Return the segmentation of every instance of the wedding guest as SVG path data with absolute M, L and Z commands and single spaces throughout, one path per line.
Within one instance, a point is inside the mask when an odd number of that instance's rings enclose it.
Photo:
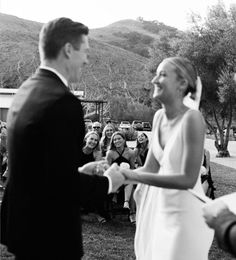
M 100 139 L 98 133 L 94 131 L 89 131 L 85 136 L 84 141 L 84 145 L 82 149 L 83 153 L 82 155 L 81 164 L 83 165 L 90 162 L 94 161 L 98 161 L 102 159 L 101 151 L 99 141 Z
M 97 121 L 93 123 L 92 126 L 92 130 L 97 132 L 99 135 L 99 139 L 101 137 L 102 133 L 102 126 L 100 122 Z
M 215 195 L 214 192 L 216 188 L 214 187 L 214 183 L 212 179 L 210 163 L 210 152 L 206 149 L 204 147 L 204 151 L 203 162 L 201 168 L 201 180 L 203 188 L 205 194 L 212 199 L 215 199 Z
M 130 149 L 127 145 L 125 137 L 123 133 L 124 132 L 116 131 L 118 132 L 114 132 L 111 138 L 110 148 L 109 149 L 106 155 L 106 159 L 110 165 L 114 163 L 116 163 L 121 166 L 122 164 L 125 168 L 127 166 L 131 169 L 135 169 L 135 160 L 134 151 Z M 124 203 L 123 207 L 129 210 L 130 208 L 130 204 L 129 204 L 131 197 L 133 187 L 132 183 L 124 186 Z
M 138 137 L 136 146 L 134 150 L 135 157 L 135 161 L 136 167 L 140 167 L 144 165 L 148 151 L 149 144 L 149 140 L 148 137 L 145 133 L 141 133 Z M 129 218 L 131 223 L 135 224 L 136 222 L 136 204 L 133 198 L 133 195 L 137 185 L 134 185 L 133 188 L 131 195 L 130 204 L 130 213 Z
M 7 168 L 7 135 L 7 131 L 5 122 L 0 121 L 0 180 L 3 184 L 5 182 L 5 178 L 4 175 Z
M 82 157 L 81 159 L 82 165 L 86 164 L 90 162 L 98 161 L 102 160 L 102 158 L 99 140 L 100 140 L 98 133 L 94 131 L 89 131 L 85 136 L 84 140 L 85 144 L 84 144 Z M 104 201 L 100 201 L 96 203 L 93 202 L 88 199 L 88 201 L 86 205 L 85 204 L 83 210 L 88 212 L 92 212 L 96 213 L 96 217 L 99 222 L 100 223 L 104 223 L 111 219 L 110 218 L 108 211 L 106 209 L 106 198 Z M 101 173 L 99 173 L 99 175 L 104 175 Z
M 136 159 L 136 162 L 138 166 L 143 166 L 145 162 L 148 151 L 149 145 L 149 141 L 148 136 L 144 133 L 138 136 L 137 141 L 137 142 L 136 146 L 134 150 Z
M 102 155 L 104 158 L 106 155 L 106 153 L 110 145 L 112 135 L 115 131 L 114 126 L 110 123 L 108 123 L 104 128 L 103 130 L 101 139 L 100 143 L 101 147 Z

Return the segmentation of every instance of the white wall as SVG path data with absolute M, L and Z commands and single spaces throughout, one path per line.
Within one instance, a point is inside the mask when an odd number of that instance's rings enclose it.
M 15 94 L 17 91 L 17 89 L 14 89 L 0 88 L 0 120 L 4 121 L 4 122 L 6 121 L 7 113 L 7 112 L 10 107 L 12 103 L 13 98 Z
M 7 110 L 9 109 L 12 103 L 14 95 L 15 95 L 18 89 L 12 89 L 4 88 L 0 88 L 0 120 L 5 121 L 6 121 Z M 78 97 L 83 97 L 84 95 L 84 91 L 73 91 L 74 94 Z
M 10 107 L 14 96 L 17 91 L 17 89 L 10 89 L 4 88 L 0 88 L 0 108 L 8 108 Z

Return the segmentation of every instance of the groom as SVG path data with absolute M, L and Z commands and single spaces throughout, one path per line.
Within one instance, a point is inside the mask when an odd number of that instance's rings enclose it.
M 81 229 L 80 206 L 86 204 L 88 199 L 96 203 L 106 198 L 107 194 L 115 191 L 123 183 L 124 178 L 116 165 L 111 166 L 106 172 L 107 177 L 89 175 L 78 172 L 82 151 L 83 140 L 85 132 L 81 102 L 69 91 L 69 84 L 78 82 L 81 67 L 88 63 L 88 28 L 82 24 L 66 18 L 59 18 L 44 25 L 40 33 L 39 48 L 41 64 L 39 70 L 20 87 L 9 110 L 7 122 L 8 132 L 9 178 L 2 203 L 1 214 L 1 243 L 7 246 L 9 251 L 16 255 L 16 260 L 79 260 L 83 254 Z

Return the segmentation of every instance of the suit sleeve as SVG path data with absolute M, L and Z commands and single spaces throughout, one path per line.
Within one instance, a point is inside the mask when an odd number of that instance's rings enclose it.
M 64 196 L 67 202 L 73 201 L 78 202 L 82 205 L 87 203 L 87 200 L 96 202 L 105 198 L 108 192 L 108 178 L 101 176 L 91 176 L 78 172 L 78 168 L 81 164 L 82 154 L 82 149 L 85 130 L 82 107 L 79 100 L 75 96 L 68 94 L 59 99 L 50 109 L 45 124 L 47 127 L 45 131 L 48 136 L 46 151 L 47 151 L 50 158 L 47 165 L 50 165 L 50 172 L 55 172 L 54 177 L 51 181 L 53 187 L 59 187 L 54 191 L 57 193 L 61 193 L 61 189 L 63 186 Z

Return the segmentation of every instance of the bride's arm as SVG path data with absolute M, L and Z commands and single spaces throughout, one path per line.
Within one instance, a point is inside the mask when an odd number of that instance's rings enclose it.
M 136 183 L 142 183 L 154 186 L 173 189 L 185 189 L 192 188 L 195 184 L 198 177 L 201 164 L 202 160 L 204 141 L 205 129 L 205 125 L 203 119 L 201 115 L 198 111 L 190 111 L 184 120 L 182 128 L 183 134 L 182 133 L 184 145 L 180 173 L 177 175 L 159 175 L 154 173 L 155 165 L 153 158 L 155 156 L 151 153 L 149 153 L 149 159 L 147 163 L 141 168 L 137 169 L 135 173 L 131 171 L 122 171 L 127 179 L 131 180 Z
M 157 174 L 159 170 L 160 166 L 158 161 L 156 159 L 152 151 L 152 149 L 149 149 L 145 162 L 145 164 L 141 167 L 138 168 L 134 171 L 137 173 L 153 173 Z
M 140 167 L 139 167 L 136 169 L 135 170 L 121 169 L 122 173 L 125 175 L 126 179 L 125 183 L 128 184 L 135 184 L 140 183 L 144 183 L 146 182 L 142 181 L 142 177 L 140 180 L 137 179 L 138 175 L 148 175 L 149 173 L 153 173 L 154 175 L 154 176 L 158 173 L 160 166 L 153 153 L 152 154 L 152 149 L 149 149 L 144 166 Z

